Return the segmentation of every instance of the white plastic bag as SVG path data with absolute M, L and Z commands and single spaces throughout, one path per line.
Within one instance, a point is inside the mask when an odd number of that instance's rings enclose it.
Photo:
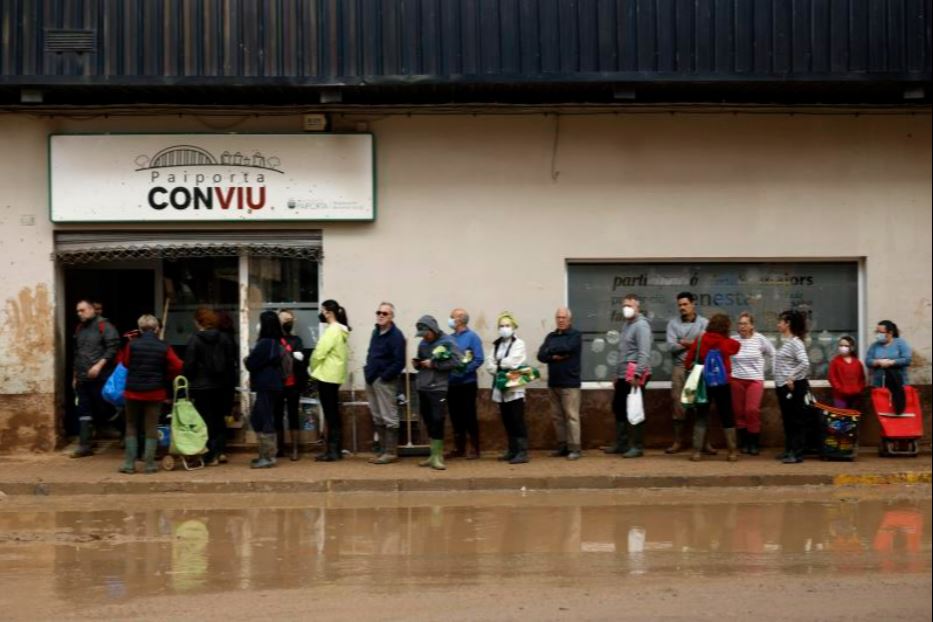
M 704 365 L 695 364 L 688 375 L 680 397 L 682 405 L 686 407 L 692 407 L 697 405 L 700 383 L 702 382 Z
M 644 421 L 645 417 L 643 399 L 641 388 L 637 386 L 633 386 L 627 396 L 627 418 L 630 424 L 636 425 Z

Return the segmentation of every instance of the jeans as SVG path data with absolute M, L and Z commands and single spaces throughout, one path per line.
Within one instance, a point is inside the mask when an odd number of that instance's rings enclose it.
M 643 450 L 643 435 L 644 421 L 636 425 L 629 424 L 627 416 L 627 398 L 633 386 L 624 379 L 618 379 L 615 384 L 615 388 L 613 396 L 612 407 L 614 413 L 617 426 L 621 426 L 622 432 L 619 439 L 624 447 Z
M 162 401 L 149 401 L 131 400 L 129 399 L 125 401 L 125 420 L 126 438 L 133 438 L 138 436 L 139 423 L 142 423 L 146 439 L 151 440 L 155 440 L 159 437 L 157 428 L 162 405 Z

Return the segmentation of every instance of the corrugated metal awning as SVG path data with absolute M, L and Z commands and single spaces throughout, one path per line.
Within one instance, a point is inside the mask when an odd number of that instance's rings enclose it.
M 285 231 L 227 232 L 222 233 L 200 232 L 56 232 L 54 258 L 66 264 L 75 264 L 143 259 L 238 256 L 244 253 L 257 256 L 272 256 L 304 258 L 319 261 L 323 258 L 322 249 L 322 236 L 320 230 L 293 230 Z

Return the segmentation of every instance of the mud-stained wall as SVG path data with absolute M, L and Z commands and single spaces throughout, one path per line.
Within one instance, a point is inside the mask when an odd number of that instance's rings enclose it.
M 894 319 L 914 349 L 913 383 L 929 386 L 933 354 L 931 212 L 931 117 L 927 115 L 569 115 L 449 116 L 357 115 L 334 119 L 339 128 L 353 130 L 362 121 L 376 136 L 378 214 L 375 223 L 301 223 L 323 229 L 322 297 L 339 299 L 348 309 L 353 326 L 351 372 L 359 390 L 373 309 L 381 299 L 398 305 L 398 323 L 410 337 L 417 316 L 431 312 L 442 321 L 453 306 L 467 307 L 484 342 L 492 341 L 495 313 L 505 308 L 515 311 L 531 353 L 551 328 L 554 309 L 566 299 L 566 259 L 613 260 L 750 258 L 865 258 L 863 335 L 880 319 Z M 57 397 L 66 379 L 56 377 L 56 351 L 61 353 L 65 322 L 56 323 L 57 288 L 47 198 L 47 136 L 53 132 L 298 132 L 301 116 L 197 118 L 188 115 L 72 118 L 0 114 L 0 273 L 0 299 L 4 312 L 0 334 L 0 400 L 9 405 L 0 413 L 2 436 L 0 451 L 49 447 L 52 443 L 27 441 L 31 431 L 55 436 Z M 604 392 L 587 392 L 584 424 L 594 431 L 612 426 Z M 95 229 L 192 229 L 189 225 L 99 225 Z M 666 400 L 666 389 L 649 390 L 651 404 Z M 546 416 L 535 398 L 534 414 L 547 426 Z M 485 414 L 495 435 L 495 412 Z

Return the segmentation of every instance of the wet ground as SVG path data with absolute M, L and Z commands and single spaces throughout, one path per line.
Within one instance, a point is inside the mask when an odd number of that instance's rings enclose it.
M 296 618 L 457 620 L 522 619 L 704 619 L 757 616 L 763 619 L 931 619 L 931 498 L 929 485 L 856 489 L 762 489 L 593 492 L 196 496 L 7 498 L 0 501 L 0 619 L 93 618 L 173 619 L 191 615 L 204 620 Z

